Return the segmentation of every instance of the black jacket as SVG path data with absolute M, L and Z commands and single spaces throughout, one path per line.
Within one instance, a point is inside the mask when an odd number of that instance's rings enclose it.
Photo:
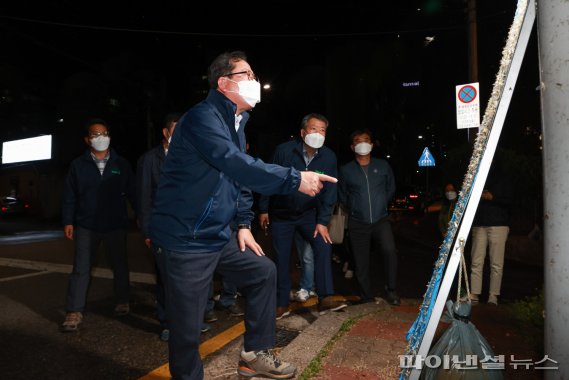
M 135 209 L 135 179 L 129 162 L 118 155 L 112 148 L 102 176 L 88 149 L 85 153 L 72 161 L 64 186 L 62 214 L 63 225 L 73 225 L 103 232 L 127 227 L 128 220 L 127 199 L 131 202 L 131 206 Z
M 165 158 L 165 151 L 162 144 L 153 148 L 142 155 L 137 162 L 137 214 L 139 225 L 145 238 L 149 238 L 149 229 L 150 219 L 160 175 L 162 164 Z
M 351 161 L 340 168 L 339 187 L 339 202 L 349 211 L 349 219 L 364 224 L 372 224 L 388 216 L 388 205 L 395 192 L 395 179 L 391 168 L 387 161 L 372 157 L 366 173 L 356 160 Z
M 507 176 L 501 173 L 496 173 L 491 172 L 484 188 L 492 193 L 493 198 L 491 201 L 481 199 L 473 222 L 473 226 L 481 226 L 485 227 L 494 226 L 509 226 L 510 222 L 510 209 L 513 203 L 513 189 Z

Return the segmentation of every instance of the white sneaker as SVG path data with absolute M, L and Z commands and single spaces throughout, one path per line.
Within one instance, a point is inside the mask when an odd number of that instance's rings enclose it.
M 345 262 L 343 266 L 342 271 L 343 272 L 345 273 L 349 268 L 349 263 L 347 262 Z
M 348 269 L 345 273 L 344 277 L 347 279 L 352 279 L 353 277 L 353 271 Z
M 304 289 L 300 289 L 295 295 L 295 300 L 299 302 L 303 302 L 307 301 L 310 296 L 308 291 Z
M 313 290 L 310 290 L 309 293 L 309 298 L 317 297 L 317 293 Z

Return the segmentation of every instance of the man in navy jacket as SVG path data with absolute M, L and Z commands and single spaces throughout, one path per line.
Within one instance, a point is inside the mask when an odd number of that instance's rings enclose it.
M 75 242 L 75 253 L 73 270 L 69 279 L 66 302 L 66 316 L 61 328 L 63 332 L 73 332 L 78 330 L 78 326 L 82 322 L 91 270 L 91 262 L 101 242 L 105 242 L 112 264 L 114 277 L 115 313 L 118 317 L 129 313 L 129 276 L 126 247 L 128 218 L 127 198 L 134 209 L 135 181 L 130 164 L 109 147 L 110 138 L 108 125 L 102 120 L 95 119 L 88 122 L 84 141 L 90 148 L 72 162 L 65 182 L 62 213 L 65 237 Z
M 342 300 L 336 300 L 331 296 L 334 292 L 331 264 L 331 239 L 327 227 L 330 221 L 332 210 L 337 198 L 337 186 L 333 183 L 326 183 L 318 196 L 313 198 L 297 193 L 287 195 L 261 196 L 259 202 L 259 224 L 265 229 L 271 221 L 273 244 L 277 269 L 277 301 L 276 318 L 280 319 L 290 314 L 289 307 L 289 295 L 291 288 L 289 269 L 290 257 L 295 231 L 298 231 L 311 246 L 314 253 L 314 274 L 316 289 L 319 299 L 318 309 L 322 313 L 328 310 L 336 311 L 344 308 L 348 305 Z M 309 170 L 337 176 L 337 162 L 335 153 L 324 145 L 323 146 L 329 122 L 323 115 L 312 113 L 302 118 L 300 133 L 301 140 L 290 141 L 279 145 L 274 154 L 273 163 L 285 166 L 292 166 L 299 170 Z
M 275 341 L 275 265 L 265 255 L 251 233 L 253 191 L 263 194 L 287 194 L 299 191 L 314 197 L 323 186 L 322 181 L 337 181 L 325 175 L 267 164 L 246 154 L 245 125 L 249 116 L 247 112 L 260 101 L 260 86 L 243 52 L 221 53 L 208 68 L 208 80 L 211 88 L 206 99 L 193 107 L 179 120 L 163 167 L 150 226 L 152 244 L 162 274 L 166 291 L 166 302 L 171 335 L 169 341 L 169 366 L 173 379 L 203 379 L 204 375 L 199 352 L 200 328 L 214 271 L 239 288 L 246 300 L 244 345 L 238 370 L 240 375 L 250 377 L 261 375 L 277 378 L 291 378 L 297 370 L 293 365 L 280 361 L 272 351 Z M 237 223 L 237 231 L 231 229 L 232 221 Z

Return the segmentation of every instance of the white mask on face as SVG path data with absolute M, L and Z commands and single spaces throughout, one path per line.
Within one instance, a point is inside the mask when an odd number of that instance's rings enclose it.
M 448 200 L 452 200 L 451 201 L 456 199 L 457 195 L 458 194 L 454 191 L 448 191 L 450 192 L 446 192 L 445 195 Z
M 309 146 L 315 149 L 317 149 L 323 146 L 325 140 L 324 136 L 318 133 L 309 133 L 304 136 L 304 142 Z
M 261 99 L 261 90 L 260 83 L 254 80 L 248 80 L 244 81 L 236 82 L 239 89 L 238 94 L 252 107 L 259 103 Z
M 365 155 L 369 154 L 372 150 L 372 145 L 368 143 L 364 142 L 360 143 L 358 143 L 354 148 L 354 152 L 359 155 Z
M 103 151 L 107 150 L 110 144 L 110 137 L 106 136 L 99 136 L 90 140 L 91 147 L 97 151 Z

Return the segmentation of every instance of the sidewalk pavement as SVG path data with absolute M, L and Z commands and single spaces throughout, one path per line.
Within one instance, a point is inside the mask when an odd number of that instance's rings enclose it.
M 298 367 L 297 378 L 307 379 L 332 380 L 371 379 L 369 380 L 398 379 L 400 374 L 399 355 L 403 355 L 407 346 L 405 335 L 416 318 L 421 299 L 404 299 L 401 306 L 391 306 L 381 299 L 375 302 L 349 306 L 344 312 L 333 312 L 320 316 L 311 307 L 298 310 L 289 317 L 276 322 L 279 330 L 301 331 L 298 336 L 280 350 L 279 356 L 284 360 L 293 363 Z M 513 319 L 508 307 L 480 304 L 473 307 L 472 314 L 472 322 L 491 345 L 495 355 L 505 355 L 504 379 L 526 380 L 543 378 L 543 371 L 519 367 L 515 369 L 510 365 L 512 354 L 516 360 L 530 359 L 534 362 L 541 360 L 544 356 L 540 351 L 540 343 L 532 339 L 540 331 L 529 331 L 527 326 L 521 326 Z M 236 372 L 239 353 L 242 346 L 242 336 L 229 344 L 226 350 L 207 358 L 204 362 L 205 379 L 239 379 Z M 440 322 L 431 347 L 438 338 L 450 325 Z M 319 359 L 319 365 L 314 364 L 315 359 Z
M 376 302 L 352 305 L 343 311 L 320 316 L 313 306 L 305 304 L 289 317 L 277 321 L 277 329 L 283 331 L 300 331 L 297 337 L 280 349 L 280 358 L 297 366 L 297 379 L 338 380 L 364 379 L 369 380 L 398 379 L 401 371 L 399 355 L 404 355 L 407 347 L 406 335 L 416 318 L 422 299 L 402 299 L 402 306 L 392 306 L 380 299 Z M 544 378 L 544 371 L 518 365 L 515 369 L 511 360 L 529 360 L 533 363 L 543 359 L 543 331 L 532 325 L 524 324 L 514 317 L 511 307 L 506 303 L 496 306 L 480 302 L 472 308 L 471 321 L 491 346 L 495 355 L 504 355 L 504 366 L 503 379 L 530 380 Z M 237 364 L 243 342 L 241 336 L 229 344 L 227 348 L 204 359 L 205 379 L 238 379 Z M 440 243 L 438 232 L 427 230 L 435 227 L 427 221 L 410 219 L 406 222 L 398 224 L 394 232 L 405 239 L 436 249 Z M 430 347 L 432 347 L 451 324 L 440 322 Z M 533 260 L 520 260 L 532 265 L 538 260 L 533 249 L 527 256 Z M 510 250 L 509 258 L 518 256 L 520 249 Z

